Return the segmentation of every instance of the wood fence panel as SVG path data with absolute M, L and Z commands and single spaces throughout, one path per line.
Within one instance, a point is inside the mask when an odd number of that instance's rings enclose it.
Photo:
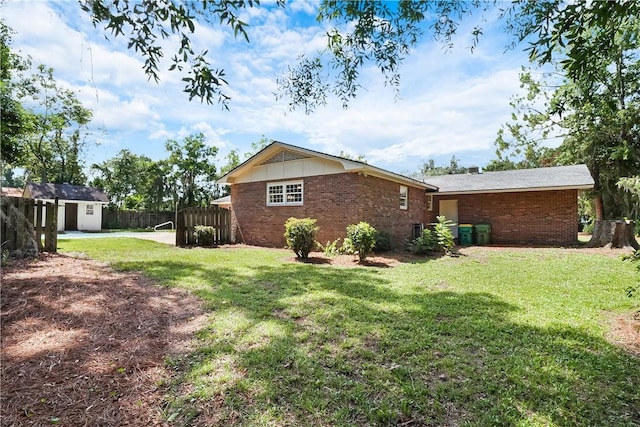
M 171 211 L 144 211 L 128 210 L 110 207 L 103 207 L 102 212 L 102 222 L 101 227 L 104 229 L 134 229 L 151 228 L 163 223 L 170 221 L 174 221 L 174 217 L 175 213 Z
M 204 208 L 186 208 L 179 211 L 176 220 L 176 246 L 183 246 L 194 245 L 197 243 L 194 233 L 196 226 L 210 226 L 214 228 L 213 241 L 214 245 L 226 244 L 230 242 L 230 236 L 231 232 L 230 227 L 230 210 L 218 207 L 217 205 Z
M 43 209 L 45 209 L 41 201 L 37 203 L 32 199 L 16 197 L 1 196 L 1 210 L 2 214 L 1 229 L 2 248 L 11 251 L 22 251 L 26 253 L 43 250 L 53 252 L 57 252 L 57 200 L 47 210 L 47 217 L 44 228 L 42 227 Z M 42 232 L 53 237 L 49 245 L 42 246 L 41 238 Z
M 45 241 L 44 250 L 48 252 L 57 252 L 57 230 L 58 208 L 58 199 L 56 198 L 53 204 L 49 202 L 46 203 L 45 237 Z

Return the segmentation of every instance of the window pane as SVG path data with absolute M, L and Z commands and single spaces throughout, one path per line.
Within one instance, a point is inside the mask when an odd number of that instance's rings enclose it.
M 297 202 L 302 202 L 302 194 L 300 193 L 296 193 L 292 194 L 287 194 L 287 201 L 288 203 Z
M 289 204 L 296 205 L 301 205 L 303 202 L 303 184 L 300 180 L 299 182 L 285 182 L 278 184 L 267 184 L 267 205 L 285 205 Z
M 406 186 L 400 186 L 400 208 L 405 209 L 408 207 L 408 190 Z
M 301 193 L 302 191 L 302 184 L 288 184 L 286 187 L 287 193 Z

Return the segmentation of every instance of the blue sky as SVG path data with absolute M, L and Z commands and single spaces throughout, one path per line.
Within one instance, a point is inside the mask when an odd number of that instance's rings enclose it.
M 183 92 L 179 74 L 166 71 L 170 61 L 161 64 L 160 83 L 148 81 L 142 70 L 142 59 L 127 49 L 125 39 L 106 39 L 103 29 L 94 27 L 76 2 L 15 1 L 2 4 L 2 17 L 16 31 L 13 48 L 32 57 L 35 64 L 42 63 L 54 68 L 57 80 L 75 91 L 82 102 L 94 112 L 92 140 L 85 159 L 88 165 L 106 160 L 124 148 L 156 159 L 165 158 L 164 142 L 168 139 L 179 139 L 196 132 L 203 132 L 209 143 L 218 147 L 220 163 L 232 148 L 244 154 L 261 136 L 331 154 L 345 152 L 355 155 L 363 154 L 371 164 L 399 173 L 416 171 L 429 157 L 444 165 L 454 155 L 465 165 L 483 166 L 494 157 L 496 131 L 511 115 L 510 98 L 519 91 L 518 73 L 528 60 L 522 49 L 505 50 L 511 40 L 488 14 L 482 24 L 485 31 L 477 48 L 471 54 L 469 30 L 484 18 L 479 15 L 468 20 L 460 27 L 452 50 L 445 51 L 441 45 L 426 36 L 402 65 L 400 99 L 396 99 L 393 90 L 385 86 L 378 70 L 370 68 L 363 69 L 361 83 L 364 87 L 346 111 L 335 98 L 311 115 L 288 111 L 286 100 L 275 101 L 276 77 L 301 54 L 311 55 L 325 46 L 327 26 L 316 22 L 317 2 L 290 1 L 284 10 L 269 5 L 247 10 L 242 17 L 249 25 L 250 44 L 236 38 L 224 28 L 199 27 L 193 39 L 198 50 L 209 49 L 212 66 L 225 68 L 230 85 L 226 93 L 231 95 L 230 111 L 223 111 L 219 105 L 207 105 L 195 100 L 190 102 Z M 163 42 L 169 49 L 177 44 L 175 39 Z

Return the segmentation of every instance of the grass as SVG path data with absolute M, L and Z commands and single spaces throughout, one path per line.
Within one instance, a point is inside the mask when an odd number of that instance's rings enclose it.
M 209 324 L 197 334 L 197 349 L 182 359 L 166 361 L 180 372 L 172 381 L 164 412 L 174 425 L 206 424 L 233 425 L 391 425 L 636 426 L 640 424 L 640 360 L 604 339 L 611 316 L 637 309 L 637 301 L 627 298 L 623 289 L 637 280 L 633 266 L 614 257 L 549 249 L 525 251 L 480 251 L 468 256 L 423 261 L 390 268 L 345 268 L 288 262 L 293 253 L 264 249 L 180 249 L 137 239 L 60 241 L 61 251 L 85 252 L 93 258 L 110 262 L 118 269 L 140 271 L 167 286 L 186 288 L 201 298 L 212 313 Z

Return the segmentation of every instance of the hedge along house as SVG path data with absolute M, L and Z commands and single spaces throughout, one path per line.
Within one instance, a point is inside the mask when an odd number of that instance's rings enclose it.
M 278 142 L 274 142 L 242 164 L 219 179 L 217 183 L 231 186 L 232 241 L 264 246 L 284 247 L 284 223 L 290 217 L 316 217 L 320 229 L 316 239 L 323 243 L 344 237 L 346 226 L 365 220 L 380 231 L 389 233 L 392 246 L 398 247 L 413 236 L 415 225 L 433 223 L 438 215 L 443 215 L 457 223 L 486 223 L 492 227 L 492 240 L 502 245 L 519 243 L 564 245 L 577 243 L 578 223 L 577 195 L 579 190 L 593 187 L 593 181 L 585 165 L 541 169 L 429 177 L 422 181 L 396 174 L 361 162 L 334 156 Z M 457 226 L 452 229 L 457 237 Z
M 107 195 L 102 191 L 94 188 L 76 185 L 64 184 L 55 184 L 47 183 L 43 184 L 33 183 L 26 184 L 23 197 L 53 203 L 56 197 L 58 200 L 58 214 L 57 227 L 58 231 L 93 231 L 101 229 L 102 217 L 102 207 L 109 203 Z
M 398 246 L 411 234 L 411 224 L 422 223 L 426 217 L 426 202 L 425 191 L 435 191 L 434 186 L 357 161 L 342 158 L 278 142 L 274 142 L 242 164 L 219 179 L 217 183 L 230 185 L 231 193 L 232 229 L 232 241 L 264 246 L 284 247 L 285 243 L 284 235 L 284 223 L 290 217 L 310 217 L 318 220 L 319 232 L 316 239 L 323 243 L 344 237 L 346 226 L 365 220 L 379 230 L 389 233 L 393 245 Z

